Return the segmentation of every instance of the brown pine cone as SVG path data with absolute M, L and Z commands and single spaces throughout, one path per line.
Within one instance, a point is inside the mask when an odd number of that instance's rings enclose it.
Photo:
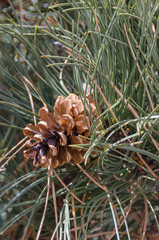
M 58 97 L 55 103 L 54 110 L 54 114 L 51 114 L 46 107 L 41 108 L 39 112 L 40 122 L 35 126 L 29 123 L 24 129 L 24 135 L 29 137 L 30 139 L 27 143 L 29 149 L 23 152 L 26 158 L 32 158 L 35 160 L 33 162 L 34 166 L 38 166 L 47 167 L 49 164 L 52 169 L 63 164 L 68 162 L 72 159 L 76 163 L 83 163 L 83 156 L 86 151 L 86 149 L 71 147 L 71 145 L 82 144 L 90 143 L 85 137 L 89 137 L 89 129 L 88 129 L 91 125 L 91 121 L 89 115 L 89 108 L 84 114 L 84 109 L 83 104 L 80 98 L 74 94 L 70 94 L 69 96 L 65 98 L 61 96 Z M 96 110 L 95 105 L 91 102 L 90 108 L 95 114 Z

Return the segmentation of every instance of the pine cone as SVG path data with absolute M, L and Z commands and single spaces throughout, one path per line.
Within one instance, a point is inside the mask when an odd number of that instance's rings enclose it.
M 88 114 L 89 110 L 88 107 L 85 116 L 83 104 L 80 98 L 74 94 L 70 94 L 67 98 L 60 96 L 56 100 L 54 108 L 54 114 L 51 114 L 46 107 L 41 108 L 39 112 L 40 122 L 35 126 L 31 124 L 27 125 L 24 130 L 24 135 L 29 137 L 30 139 L 27 144 L 29 148 L 28 150 L 24 151 L 24 156 L 27 158 L 32 158 L 35 160 L 33 162 L 34 166 L 38 166 L 47 167 L 49 164 L 51 168 L 63 165 L 64 163 L 68 163 L 71 159 L 76 163 L 83 163 L 83 156 L 86 150 L 79 148 L 72 147 L 69 145 L 84 144 L 90 142 L 85 138 L 89 136 L 89 128 L 91 124 L 90 118 Z M 91 107 L 92 113 L 96 111 L 95 104 L 91 103 Z M 84 137 L 80 136 L 83 135 Z

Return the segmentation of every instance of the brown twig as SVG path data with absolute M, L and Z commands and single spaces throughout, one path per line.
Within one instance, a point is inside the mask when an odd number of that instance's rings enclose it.
M 50 166 L 48 166 L 48 180 L 47 187 L 48 185 L 46 198 L 44 210 L 40 225 L 38 231 L 36 238 L 36 240 L 38 240 L 39 239 L 43 224 L 45 219 L 47 207 L 49 197 L 50 189 Z

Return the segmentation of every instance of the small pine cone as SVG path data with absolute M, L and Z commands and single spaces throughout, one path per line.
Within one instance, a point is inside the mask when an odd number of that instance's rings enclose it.
M 74 94 L 70 94 L 69 96 L 65 98 L 61 96 L 58 97 L 55 103 L 54 110 L 54 114 L 51 114 L 46 107 L 41 108 L 39 112 L 40 122 L 35 126 L 31 124 L 27 125 L 24 129 L 24 135 L 29 137 L 30 141 L 27 144 L 29 148 L 23 153 L 26 158 L 34 158 L 33 165 L 38 166 L 47 167 L 49 164 L 52 169 L 63 164 L 68 162 L 72 159 L 76 163 L 83 163 L 83 156 L 86 151 L 85 149 L 72 147 L 69 145 L 83 144 L 90 143 L 85 137 L 89 137 L 89 129 L 87 128 L 91 126 L 91 121 L 89 115 L 88 116 L 89 111 L 88 107 L 85 115 L 84 111 L 84 107 L 82 102 L 80 98 Z M 92 112 L 95 117 L 97 112 L 95 105 L 91 102 L 90 107 Z

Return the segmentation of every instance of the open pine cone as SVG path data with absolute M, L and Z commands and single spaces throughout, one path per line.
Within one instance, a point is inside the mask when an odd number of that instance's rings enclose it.
M 82 144 L 88 143 L 85 137 L 89 137 L 89 128 L 91 124 L 90 118 L 88 114 L 88 108 L 84 116 L 84 109 L 83 104 L 81 100 L 76 94 L 71 94 L 65 98 L 61 96 L 58 97 L 55 103 L 54 110 L 54 114 L 51 114 L 46 107 L 42 107 L 39 112 L 40 122 L 35 126 L 29 123 L 24 129 L 24 135 L 29 137 L 30 139 L 27 143 L 28 149 L 24 151 L 24 156 L 27 158 L 32 158 L 35 160 L 33 162 L 34 166 L 38 166 L 47 167 L 49 164 L 52 169 L 63 164 L 68 162 L 72 159 L 76 163 L 83 163 L 83 156 L 86 150 L 72 147 L 69 145 Z M 90 108 L 95 117 L 97 113 L 95 105 L 91 103 Z M 83 135 L 84 137 L 80 136 Z

